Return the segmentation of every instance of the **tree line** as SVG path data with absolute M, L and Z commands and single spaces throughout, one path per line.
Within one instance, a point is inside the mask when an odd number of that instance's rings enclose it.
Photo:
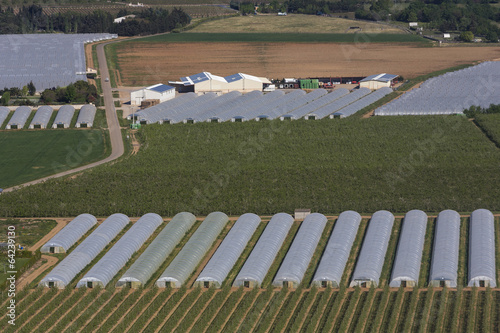
M 67 12 L 48 15 L 44 13 L 41 6 L 33 5 L 21 7 L 16 14 L 12 7 L 2 8 L 0 5 L 0 34 L 38 33 L 43 32 L 84 33 L 114 33 L 124 36 L 145 35 L 166 32 L 182 27 L 190 23 L 191 17 L 181 9 L 175 8 L 171 11 L 159 8 L 150 8 L 133 13 L 136 17 L 127 19 L 119 23 L 113 23 L 115 17 L 111 14 L 101 10 L 97 10 L 90 13 L 83 13 Z M 125 15 L 132 14 L 124 11 Z

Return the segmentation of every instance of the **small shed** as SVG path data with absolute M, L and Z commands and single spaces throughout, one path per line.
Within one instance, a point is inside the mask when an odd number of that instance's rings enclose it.
M 311 215 L 311 209 L 296 209 L 294 213 L 294 218 L 299 221 L 304 220 L 310 213 Z
M 371 75 L 365 78 L 360 81 L 360 88 L 368 88 L 372 90 L 381 89 L 379 88 L 387 87 L 391 87 L 393 84 L 395 79 L 399 77 L 399 75 L 390 74 L 384 73 L 379 74 Z
M 144 88 L 138 90 L 132 91 L 130 95 L 131 101 L 131 105 L 140 105 L 146 100 L 157 100 L 161 103 L 174 98 L 175 96 L 175 87 L 171 86 L 160 83 Z

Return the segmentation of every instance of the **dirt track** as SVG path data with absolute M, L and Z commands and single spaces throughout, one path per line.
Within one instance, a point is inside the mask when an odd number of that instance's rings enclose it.
M 357 44 L 309 43 L 154 43 L 125 43 L 119 48 L 118 57 L 121 78 L 125 86 L 140 86 L 173 80 L 179 80 L 180 77 L 206 71 L 223 76 L 241 72 L 270 78 L 297 77 L 352 76 L 365 76 L 377 73 L 394 73 L 408 78 L 457 65 L 482 60 L 492 60 L 500 57 L 500 47 L 419 47 L 409 44 L 361 43 Z
M 53 266 L 57 263 L 58 259 L 55 257 L 46 255 L 42 255 L 41 258 L 47 260 L 47 262 L 43 264 L 42 265 L 31 272 L 29 271 L 24 274 L 17 282 L 16 288 L 21 291 L 25 286 L 29 284 L 34 280 L 48 268 Z

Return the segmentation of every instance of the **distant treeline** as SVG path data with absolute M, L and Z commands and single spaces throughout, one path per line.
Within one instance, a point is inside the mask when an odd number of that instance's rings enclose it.
M 44 14 L 42 7 L 35 5 L 23 6 L 16 14 L 13 8 L 9 7 L 5 8 L 0 7 L 0 34 L 36 33 L 41 32 L 86 33 L 114 33 L 123 36 L 145 35 L 172 31 L 173 29 L 182 27 L 190 23 L 190 17 L 181 9 L 175 8 L 171 11 L 159 8 L 150 8 L 134 13 L 135 18 L 129 18 L 120 23 L 113 23 L 115 17 L 111 14 L 107 12 L 99 10 L 89 13 L 80 13 L 68 12 L 49 15 Z M 118 14 L 130 14 L 126 11 L 123 11 Z

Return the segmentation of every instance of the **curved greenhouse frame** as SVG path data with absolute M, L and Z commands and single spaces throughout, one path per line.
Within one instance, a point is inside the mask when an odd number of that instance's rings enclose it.
M 49 122 L 52 115 L 53 111 L 52 107 L 45 105 L 40 107 L 39 107 L 34 117 L 29 126 L 30 129 L 39 128 L 43 129 L 47 128 L 48 122 Z
M 122 214 L 113 214 L 102 223 L 80 244 L 65 258 L 39 283 L 40 286 L 49 287 L 57 287 L 61 289 L 70 284 L 71 280 L 87 266 L 120 232 L 130 221 L 128 217 Z
M 120 287 L 126 285 L 135 288 L 145 285 L 151 277 L 160 267 L 172 252 L 178 244 L 194 224 L 197 218 L 192 214 L 187 212 L 183 212 L 175 215 L 173 218 L 163 229 L 148 247 L 124 274 L 119 280 L 115 286 Z
M 237 220 L 212 257 L 195 282 L 195 286 L 206 287 L 214 286 L 220 289 L 223 282 L 235 264 L 255 232 L 261 221 L 260 217 L 251 213 L 246 213 Z
M 273 285 L 277 287 L 284 287 L 297 288 L 301 282 L 313 256 L 327 222 L 327 218 L 322 214 L 314 213 L 308 215 L 303 221 L 299 230 L 295 237 L 293 242 L 284 259 L 273 281 Z
M 494 216 L 489 210 L 483 209 L 479 209 L 472 212 L 470 220 L 469 237 L 469 279 L 468 286 L 487 287 L 496 288 L 495 240 Z
M 94 105 L 86 104 L 81 107 L 77 120 L 75 127 L 77 128 L 84 127 L 93 127 L 93 123 L 95 118 L 96 112 L 96 108 Z
M 1 127 L 7 118 L 10 112 L 10 111 L 7 107 L 1 106 L 0 107 L 0 127 Z
M 31 108 L 27 106 L 19 106 L 15 111 L 13 115 L 9 121 L 6 127 L 6 129 L 21 129 L 23 128 L 31 113 Z
M 334 229 L 323 254 L 313 280 L 312 284 L 321 287 L 325 287 L 330 286 L 335 287 L 339 287 L 344 270 L 347 262 L 362 219 L 360 214 L 354 211 L 345 211 L 340 214 L 335 224 Z
M 380 276 L 383 266 L 394 221 L 394 217 L 392 213 L 382 210 L 374 213 L 369 223 L 368 227 L 353 275 L 350 287 L 358 286 L 363 287 L 378 286 Z
M 189 277 L 199 264 L 211 247 L 226 225 L 229 219 L 227 215 L 221 212 L 214 212 L 209 214 L 170 264 L 156 282 L 157 286 L 162 288 L 169 287 L 179 288 L 187 281 Z
M 402 283 L 404 287 L 414 287 L 418 285 L 418 280 L 419 276 L 426 231 L 428 218 L 425 212 L 418 210 L 412 210 L 405 215 L 399 240 L 391 278 L 390 287 L 400 287 Z
M 77 288 L 82 287 L 87 287 L 91 288 L 97 286 L 105 287 L 119 271 L 125 265 L 135 252 L 139 250 L 146 241 L 163 222 L 161 216 L 153 213 L 149 213 L 142 216 L 91 269 L 77 284 Z
M 40 251 L 43 253 L 65 253 L 83 236 L 95 225 L 97 224 L 97 219 L 93 215 L 87 214 L 81 214 L 74 219 L 61 230 L 44 245 L 41 247 Z
M 235 280 L 233 286 L 238 287 L 242 286 L 251 288 L 256 287 L 260 287 L 267 273 L 287 236 L 289 231 L 292 226 L 294 221 L 293 217 L 285 213 L 278 213 L 273 216 L 269 222 Z
M 454 288 L 457 287 L 457 275 L 459 256 L 460 220 L 460 216 L 456 211 L 450 210 L 444 210 L 437 216 L 431 267 L 430 272 L 430 285 L 437 287 L 441 286 L 445 286 Z
M 60 107 L 58 111 L 55 119 L 52 125 L 52 128 L 69 128 L 74 115 L 75 111 L 74 107 L 70 105 L 65 105 Z

